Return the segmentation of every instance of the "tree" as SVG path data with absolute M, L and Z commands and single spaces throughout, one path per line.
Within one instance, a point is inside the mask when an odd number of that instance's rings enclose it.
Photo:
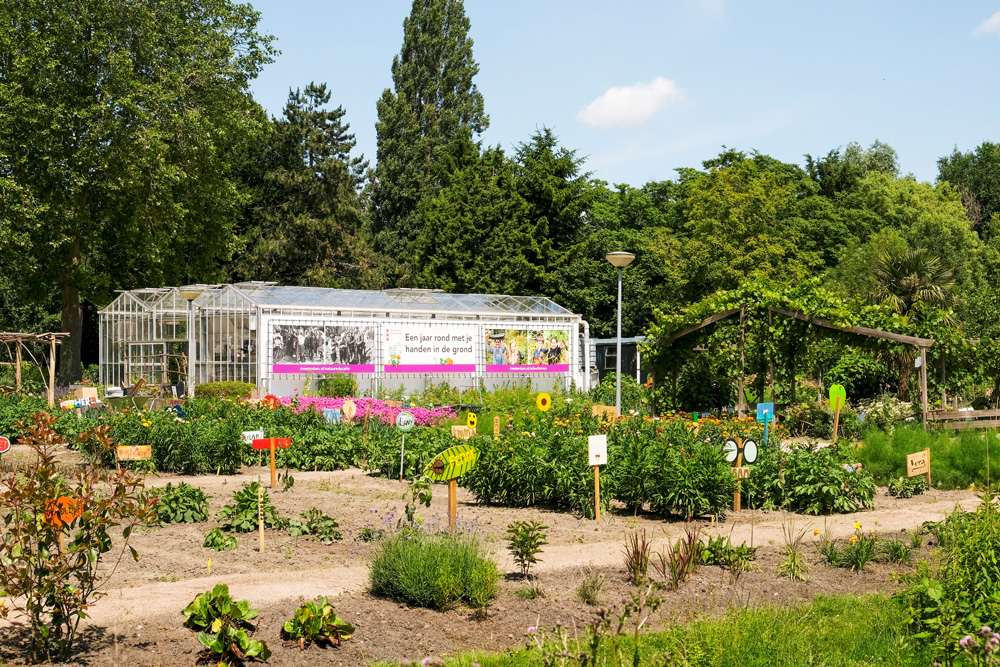
M 345 287 L 345 281 L 352 281 L 357 269 L 351 250 L 359 244 L 363 213 L 359 192 L 367 166 L 362 156 L 351 157 L 356 141 L 343 119 L 345 112 L 342 106 L 332 110 L 324 109 L 331 97 L 324 84 L 311 83 L 303 90 L 291 91 L 281 119 L 274 119 L 267 139 L 254 147 L 247 180 L 258 193 L 248 211 L 242 234 L 248 249 L 235 263 L 235 274 L 242 279 L 270 280 L 286 284 L 313 284 Z
M 473 80 L 479 69 L 472 52 L 473 42 L 468 36 L 470 25 L 461 0 L 414 0 L 410 15 L 404 22 L 404 38 L 400 54 L 394 57 L 392 65 L 393 89 L 385 89 L 377 105 L 377 163 L 371 195 L 374 228 L 380 250 L 396 258 L 400 265 L 400 281 L 410 280 L 416 269 L 406 260 L 407 252 L 423 225 L 417 216 L 417 209 L 423 200 L 433 197 L 448 184 L 451 174 L 470 164 L 478 157 L 479 146 L 473 138 L 489 127 L 483 99 Z
M 944 307 L 949 300 L 951 291 L 955 284 L 951 270 L 942 264 L 939 258 L 929 253 L 926 249 L 918 248 L 895 253 L 885 250 L 876 254 L 871 270 L 876 287 L 876 297 L 891 306 L 904 317 L 909 316 L 917 304 L 921 303 L 935 307 Z
M 938 160 L 939 175 L 938 180 L 948 182 L 961 190 L 969 219 L 976 230 L 985 235 L 987 222 L 995 216 L 1000 216 L 1000 145 L 984 141 L 978 148 L 967 153 L 960 152 L 956 147 L 950 156 L 943 157 Z
M 52 283 L 60 287 L 63 329 L 72 335 L 61 351 L 60 378 L 63 383 L 79 379 L 82 325 L 81 297 L 108 298 L 112 288 L 216 278 L 219 263 L 233 252 L 232 228 L 242 199 L 226 161 L 234 146 L 255 137 L 263 119 L 249 95 L 249 83 L 273 56 L 271 37 L 257 33 L 258 12 L 229 0 L 180 0 L 156 4 L 141 0 L 79 0 L 71 4 L 29 0 L 10 0 L 0 4 L 0 153 L 0 246 L 6 270 L 17 274 L 34 293 L 44 296 Z

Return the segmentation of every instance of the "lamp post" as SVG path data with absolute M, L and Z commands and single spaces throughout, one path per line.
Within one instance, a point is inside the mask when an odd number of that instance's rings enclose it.
M 624 268 L 634 260 L 635 254 L 623 251 L 608 252 L 605 257 L 612 265 L 618 269 L 618 287 L 617 320 L 616 359 L 616 415 L 621 416 L 621 365 L 622 309 L 622 273 Z
M 194 398 L 194 382 L 195 364 L 196 344 L 194 336 L 194 320 L 193 301 L 204 292 L 201 288 L 193 287 L 179 289 L 181 296 L 187 300 L 188 304 L 188 340 L 189 344 L 188 357 L 188 389 L 187 393 L 189 398 Z

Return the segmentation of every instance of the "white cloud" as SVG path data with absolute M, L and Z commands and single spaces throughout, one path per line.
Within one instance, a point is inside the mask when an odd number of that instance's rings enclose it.
M 684 91 L 672 80 L 658 77 L 647 83 L 641 81 L 631 86 L 619 87 L 612 87 L 581 110 L 577 116 L 578 120 L 597 129 L 608 129 L 618 126 L 638 126 L 662 110 L 685 100 Z
M 694 4 L 705 17 L 712 18 L 718 18 L 723 15 L 725 8 L 725 0 L 693 0 Z
M 972 34 L 974 35 L 1000 32 L 1000 10 L 973 30 Z

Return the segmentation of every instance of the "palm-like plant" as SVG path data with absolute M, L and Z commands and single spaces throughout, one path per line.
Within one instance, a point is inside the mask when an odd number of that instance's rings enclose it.
M 899 313 L 908 316 L 916 304 L 921 303 L 932 306 L 943 306 L 949 301 L 955 282 L 952 271 L 942 263 L 941 259 L 922 249 L 907 249 L 897 253 L 886 250 L 879 251 L 874 260 L 871 269 L 876 288 L 876 296 L 879 300 L 889 304 Z

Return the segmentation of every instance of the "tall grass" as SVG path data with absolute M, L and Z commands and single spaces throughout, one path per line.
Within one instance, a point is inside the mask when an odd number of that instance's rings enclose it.
M 664 665 L 663 654 L 670 653 L 673 665 L 697 665 L 705 667 L 801 667 L 817 665 L 836 665 L 840 667 L 859 667 L 863 665 L 927 666 L 933 659 L 927 648 L 916 646 L 901 646 L 900 642 L 906 637 L 906 616 L 900 606 L 890 599 L 880 595 L 820 597 L 808 604 L 789 607 L 755 607 L 734 609 L 722 618 L 702 621 L 640 636 L 641 666 Z M 544 665 L 538 650 L 521 650 L 513 653 L 493 654 L 465 654 L 448 661 L 449 667 L 468 667 L 477 662 L 483 667 L 532 667 Z M 631 654 L 631 642 L 626 637 L 624 654 Z M 609 642 L 604 640 L 604 652 Z
M 872 428 L 866 432 L 862 447 L 851 452 L 872 474 L 879 485 L 886 485 L 890 480 L 906 475 L 906 455 L 930 448 L 932 486 L 941 489 L 987 488 L 987 442 L 989 446 L 989 480 L 994 489 L 1000 479 L 1000 441 L 995 430 L 937 431 L 926 432 L 919 426 L 907 426 L 896 429 L 891 435 Z
M 484 609 L 497 594 L 500 571 L 496 563 L 488 557 L 485 547 L 475 535 L 445 533 L 431 534 L 416 530 L 409 530 L 381 542 L 369 565 L 371 592 L 375 595 L 427 608 L 442 609 L 460 601 L 476 609 Z

